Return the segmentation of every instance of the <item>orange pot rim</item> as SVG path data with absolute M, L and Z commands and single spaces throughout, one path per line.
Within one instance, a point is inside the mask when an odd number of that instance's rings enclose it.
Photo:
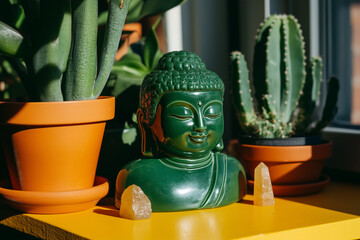
M 330 181 L 330 178 L 326 175 L 322 175 L 318 180 L 314 182 L 310 182 L 294 184 L 272 184 L 273 191 L 274 195 L 278 197 L 281 196 L 297 196 L 306 195 L 318 192 L 322 190 Z M 254 188 L 254 180 L 248 179 L 248 183 L 250 187 Z
M 19 125 L 35 126 L 50 125 L 61 125 L 80 124 L 106 121 L 114 118 L 115 106 L 115 97 L 102 96 L 97 99 L 89 100 L 70 101 L 48 102 L 14 102 L 0 101 L 0 124 Z
M 311 160 L 323 160 L 328 158 L 331 156 L 332 142 L 328 141 L 321 144 L 314 145 L 294 146 L 265 146 L 245 144 L 240 144 L 240 148 L 238 152 L 240 157 L 247 161 L 275 162 L 303 162 Z

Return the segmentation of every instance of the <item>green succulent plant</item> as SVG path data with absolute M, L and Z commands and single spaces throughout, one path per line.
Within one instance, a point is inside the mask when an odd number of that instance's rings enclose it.
M 98 0 L 58 0 L 54 1 L 42 0 L 5 0 L 0 3 L 0 7 L 5 14 L 0 17 L 0 54 L 4 55 L 15 69 L 26 89 L 31 101 L 65 101 L 91 99 L 96 99 L 102 91 L 107 81 L 112 68 L 115 54 L 117 50 L 120 38 L 131 0 L 110 0 L 106 28 L 100 54 L 97 54 Z
M 231 53 L 231 69 L 232 95 L 233 103 L 237 112 L 240 125 L 244 134 L 251 137 L 268 138 L 286 138 L 294 135 L 299 136 L 317 134 L 333 119 L 337 111 L 337 98 L 339 87 L 339 82 L 337 78 L 333 77 L 329 80 L 325 105 L 321 118 L 317 123 L 313 123 L 312 119 L 320 93 L 322 78 L 322 59 L 318 57 L 313 57 L 306 66 L 306 61 L 303 37 L 297 19 L 290 15 L 271 15 L 260 26 L 255 41 L 252 82 L 249 81 L 249 72 L 243 54 L 237 51 Z

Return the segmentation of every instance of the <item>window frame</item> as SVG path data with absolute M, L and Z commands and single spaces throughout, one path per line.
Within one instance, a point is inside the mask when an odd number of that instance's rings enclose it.
M 325 63 L 325 76 L 327 79 L 332 75 L 336 75 L 340 81 L 340 89 L 338 99 L 339 112 L 330 126 L 323 130 L 323 137 L 333 142 L 333 150 L 332 157 L 326 161 L 326 166 L 329 171 L 334 172 L 340 172 L 342 177 L 347 175 L 356 180 L 360 179 L 360 147 L 360 125 L 351 124 L 351 106 L 352 102 L 351 79 L 352 70 L 351 47 L 348 43 L 351 37 L 349 33 L 351 29 L 349 18 L 349 4 L 354 0 L 321 0 L 321 23 L 323 27 L 321 32 L 322 54 L 327 61 Z M 335 36 L 341 36 L 338 40 Z M 339 22 L 334 21 L 335 17 Z M 348 8 L 348 12 L 343 8 Z M 345 52 L 341 48 L 346 48 Z

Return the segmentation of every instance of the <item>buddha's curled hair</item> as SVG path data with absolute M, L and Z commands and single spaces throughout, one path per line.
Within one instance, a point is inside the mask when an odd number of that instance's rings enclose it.
M 158 104 L 162 95 L 170 91 L 219 91 L 224 95 L 224 84 L 220 77 L 215 73 L 209 70 L 207 70 L 205 65 L 200 58 L 195 53 L 184 51 L 174 51 L 166 54 L 160 59 L 157 66 L 154 71 L 145 76 L 140 92 L 140 107 L 144 113 L 144 120 L 150 125 L 152 124 Z

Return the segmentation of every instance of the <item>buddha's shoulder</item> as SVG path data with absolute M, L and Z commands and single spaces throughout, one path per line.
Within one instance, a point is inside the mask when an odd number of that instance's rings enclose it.
M 240 161 L 237 159 L 231 156 L 224 153 L 215 153 L 215 154 L 219 160 L 219 161 L 223 161 L 227 163 L 228 164 L 237 165 L 241 165 Z
M 129 169 L 135 169 L 141 167 L 155 165 L 160 165 L 161 163 L 160 159 L 154 158 L 141 158 L 143 159 L 138 159 L 131 162 L 127 164 L 124 168 Z
M 142 158 L 133 161 L 124 166 L 124 170 L 125 169 L 129 172 L 137 172 L 142 171 L 140 172 L 154 171 L 154 169 L 161 168 L 163 167 L 163 165 L 159 158 Z
M 245 171 L 244 168 L 239 160 L 229 155 L 222 153 L 218 153 L 216 154 L 218 159 L 224 163 L 222 164 L 226 164 L 227 171 L 230 172 L 243 172 L 241 173 L 245 175 Z

